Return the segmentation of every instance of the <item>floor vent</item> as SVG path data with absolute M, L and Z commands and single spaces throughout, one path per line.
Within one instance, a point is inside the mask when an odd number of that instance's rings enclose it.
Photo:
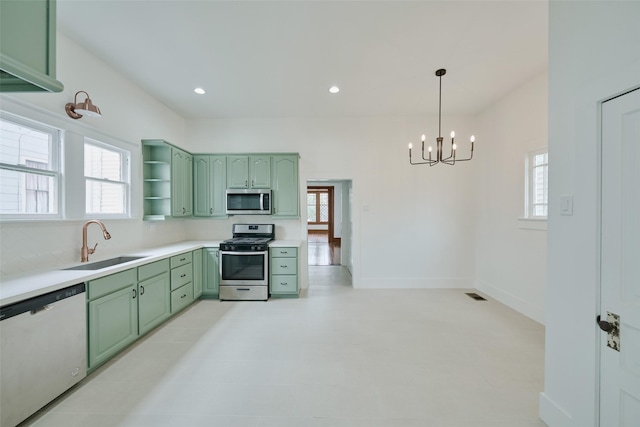
M 478 294 L 476 293 L 466 293 L 466 295 L 474 299 L 475 300 L 482 301 L 486 301 L 486 299 Z

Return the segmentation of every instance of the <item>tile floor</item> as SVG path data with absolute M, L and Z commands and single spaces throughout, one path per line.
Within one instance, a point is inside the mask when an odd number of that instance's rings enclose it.
M 476 302 L 459 290 L 353 290 L 348 273 L 342 266 L 310 267 L 311 286 L 299 299 L 271 300 L 267 302 L 223 302 L 208 300 L 198 302 L 138 342 L 24 423 L 36 426 L 100 426 L 329 427 L 484 427 L 516 427 L 545 426 L 538 418 L 538 394 L 543 388 L 544 327 L 494 301 Z

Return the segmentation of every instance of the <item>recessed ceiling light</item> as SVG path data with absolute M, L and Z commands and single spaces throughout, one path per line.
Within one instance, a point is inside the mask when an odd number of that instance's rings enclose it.
M 205 90 L 199 87 L 197 88 L 196 89 L 195 87 L 194 92 L 197 94 L 201 95 L 206 93 Z
M 340 90 L 340 88 L 336 86 L 332 86 L 329 88 L 329 92 L 333 94 L 335 94 L 339 92 Z

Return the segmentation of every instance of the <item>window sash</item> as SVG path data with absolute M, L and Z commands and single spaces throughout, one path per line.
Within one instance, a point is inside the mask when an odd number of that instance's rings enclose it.
M 84 156 L 85 162 L 92 160 L 87 156 L 88 148 L 96 148 L 110 155 L 117 155 L 118 159 L 116 168 L 119 172 L 115 174 L 108 170 L 109 164 L 100 164 L 90 168 L 85 164 L 83 171 L 85 179 L 85 214 L 94 217 L 108 217 L 113 216 L 128 217 L 130 213 L 130 195 L 129 164 L 130 152 L 108 144 L 85 137 L 84 148 Z M 113 191 L 116 193 L 110 193 L 109 188 Z M 119 175 L 118 180 L 113 178 Z
M 62 177 L 60 156 L 62 141 L 62 130 L 5 112 L 0 112 L 0 120 L 10 126 L 3 126 L 3 136 L 8 142 L 2 146 L 3 154 L 0 163 L 0 169 L 5 178 L 13 183 L 8 185 L 5 181 L 2 191 L 2 199 L 3 205 L 0 214 L 0 219 L 53 219 L 60 218 L 61 214 Z M 40 137 L 33 139 L 34 145 L 29 145 L 28 140 L 20 139 L 30 133 L 20 133 L 17 140 L 10 135 L 16 136 L 16 128 L 25 128 L 36 133 L 45 134 Z M 19 143 L 16 148 L 12 143 Z M 15 157 L 15 162 L 8 162 Z
M 527 183 L 526 210 L 526 217 L 533 219 L 546 219 L 548 215 L 548 153 L 547 148 L 530 152 L 527 158 Z

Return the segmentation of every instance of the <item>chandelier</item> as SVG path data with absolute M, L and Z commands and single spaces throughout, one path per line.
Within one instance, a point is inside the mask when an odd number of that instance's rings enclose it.
M 412 160 L 412 153 L 413 143 L 408 143 L 410 164 L 414 165 L 427 164 L 431 166 L 441 163 L 449 165 L 453 165 L 457 162 L 464 161 L 468 161 L 473 158 L 473 154 L 475 137 L 473 135 L 470 137 L 471 147 L 470 156 L 467 158 L 456 158 L 457 144 L 454 142 L 455 138 L 455 132 L 451 130 L 451 145 L 448 157 L 444 157 L 443 148 L 443 139 L 441 135 L 441 93 L 442 83 L 441 85 L 442 76 L 446 74 L 446 69 L 439 69 L 434 73 L 439 79 L 439 125 L 438 136 L 436 139 L 436 147 L 435 160 L 432 156 L 433 146 L 428 146 L 428 157 L 425 159 L 425 142 L 426 136 L 424 133 L 421 138 L 422 152 L 422 161 L 414 162 Z

